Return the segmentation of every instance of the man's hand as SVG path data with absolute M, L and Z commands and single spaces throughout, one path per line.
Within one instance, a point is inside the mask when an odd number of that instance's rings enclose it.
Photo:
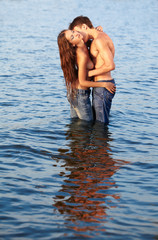
M 110 92 L 113 94 L 116 92 L 116 87 L 114 83 L 110 82 L 104 82 L 104 88 L 105 88 Z

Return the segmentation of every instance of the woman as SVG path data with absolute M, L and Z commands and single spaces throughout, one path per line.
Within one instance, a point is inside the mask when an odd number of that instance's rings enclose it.
M 71 118 L 79 118 L 83 120 L 89 121 L 93 121 L 93 114 L 90 99 L 90 87 L 103 87 L 107 88 L 111 92 L 113 92 L 115 87 L 112 83 L 102 82 L 93 82 L 88 79 L 88 71 L 94 68 L 94 65 L 89 56 L 88 49 L 83 40 L 83 36 L 79 32 L 70 30 L 63 30 L 58 36 L 58 44 L 60 56 L 61 66 L 64 76 L 66 84 L 68 101 L 70 102 L 71 110 Z

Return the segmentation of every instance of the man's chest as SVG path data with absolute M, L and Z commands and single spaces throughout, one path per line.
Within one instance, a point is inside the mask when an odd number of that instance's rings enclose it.
M 90 49 L 90 53 L 93 58 L 96 58 L 98 55 L 98 51 L 96 47 L 94 42 L 92 42 Z

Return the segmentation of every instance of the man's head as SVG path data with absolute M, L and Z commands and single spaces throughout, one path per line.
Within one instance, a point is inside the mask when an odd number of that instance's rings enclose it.
M 83 16 L 79 16 L 75 18 L 72 22 L 71 24 L 70 22 L 69 28 L 70 30 L 74 30 L 79 32 L 83 35 L 83 39 L 85 43 L 86 42 L 90 39 L 89 35 L 89 31 L 88 30 L 92 28 L 94 28 L 92 24 L 92 23 L 88 17 Z

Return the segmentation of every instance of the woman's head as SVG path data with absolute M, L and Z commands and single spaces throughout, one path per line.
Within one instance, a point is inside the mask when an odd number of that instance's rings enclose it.
M 63 30 L 58 36 L 58 44 L 59 46 L 59 41 L 65 45 L 65 47 L 69 48 L 74 47 L 78 47 L 76 46 L 80 45 L 81 41 L 83 44 L 83 35 L 79 32 L 71 30 Z
M 83 42 L 84 44 L 83 40 L 83 36 L 80 32 L 72 30 L 66 30 L 65 32 L 65 36 L 68 41 L 74 46 L 79 47 L 77 46 L 82 46 Z
M 66 83 L 66 85 L 68 89 L 72 87 L 72 84 L 76 81 L 77 77 L 77 73 L 76 56 L 76 49 L 75 44 L 71 43 L 73 42 L 73 38 L 71 42 L 69 36 L 70 36 L 69 32 L 71 30 L 64 30 L 60 32 L 57 39 L 59 50 L 61 65 Z

